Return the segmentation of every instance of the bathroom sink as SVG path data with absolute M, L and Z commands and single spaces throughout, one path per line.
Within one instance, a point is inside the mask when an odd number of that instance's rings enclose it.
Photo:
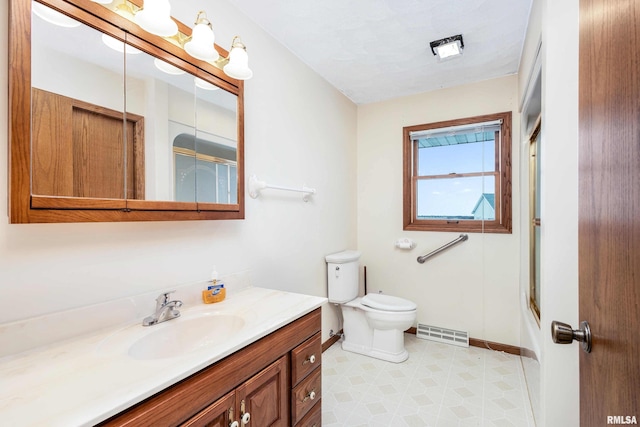
M 149 327 L 150 332 L 132 342 L 128 350 L 129 356 L 135 359 L 146 360 L 176 357 L 224 342 L 244 326 L 244 319 L 239 316 L 227 314 L 202 314 L 187 318 L 178 318 Z

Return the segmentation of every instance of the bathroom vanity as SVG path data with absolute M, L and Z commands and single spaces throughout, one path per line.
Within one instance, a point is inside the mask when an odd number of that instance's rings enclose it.
M 181 317 L 150 327 L 143 327 L 139 322 L 0 358 L 0 419 L 11 426 L 144 426 L 320 426 L 321 410 L 321 306 L 327 300 L 323 298 L 258 288 L 247 288 L 217 304 L 197 304 L 182 310 Z M 28 333 L 33 325 L 13 325 Z M 12 331 L 0 331 L 10 336 Z
M 141 425 L 166 426 L 230 426 L 236 420 L 240 425 L 269 426 L 320 426 L 321 369 L 320 308 L 312 312 L 160 393 L 100 424 L 102 426 L 137 426 Z

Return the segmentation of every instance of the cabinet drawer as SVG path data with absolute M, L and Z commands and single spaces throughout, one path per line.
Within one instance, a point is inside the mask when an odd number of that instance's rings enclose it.
M 316 403 L 303 419 L 299 423 L 294 426 L 296 427 L 321 427 L 321 401 L 317 401 Z
M 292 383 L 293 387 L 297 384 L 312 371 L 321 364 L 322 347 L 321 342 L 321 337 L 320 333 L 317 333 L 292 351 L 291 373 Z
M 321 369 L 316 369 L 293 389 L 291 397 L 292 425 L 295 425 L 298 421 L 302 419 L 321 398 Z

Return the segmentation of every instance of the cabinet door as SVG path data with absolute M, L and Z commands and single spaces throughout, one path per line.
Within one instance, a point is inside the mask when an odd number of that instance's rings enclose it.
M 289 423 L 289 402 L 287 390 L 289 382 L 287 366 L 288 362 L 288 356 L 283 356 L 272 364 L 236 389 L 236 398 L 240 405 L 239 419 L 245 413 L 250 414 L 250 425 L 261 427 L 286 427 Z
M 235 408 L 235 391 L 232 391 L 209 406 L 180 426 L 183 427 L 228 427 L 238 416 L 234 416 Z

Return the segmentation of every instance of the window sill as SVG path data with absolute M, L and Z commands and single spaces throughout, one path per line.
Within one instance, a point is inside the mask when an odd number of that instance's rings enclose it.
M 434 222 L 427 224 L 414 222 L 414 223 L 405 224 L 403 228 L 404 230 L 413 231 L 428 231 L 451 232 L 486 233 L 511 234 L 512 230 L 510 226 L 506 226 L 502 224 L 464 224 L 460 223 L 454 224 L 449 224 L 445 221 L 436 223 Z

